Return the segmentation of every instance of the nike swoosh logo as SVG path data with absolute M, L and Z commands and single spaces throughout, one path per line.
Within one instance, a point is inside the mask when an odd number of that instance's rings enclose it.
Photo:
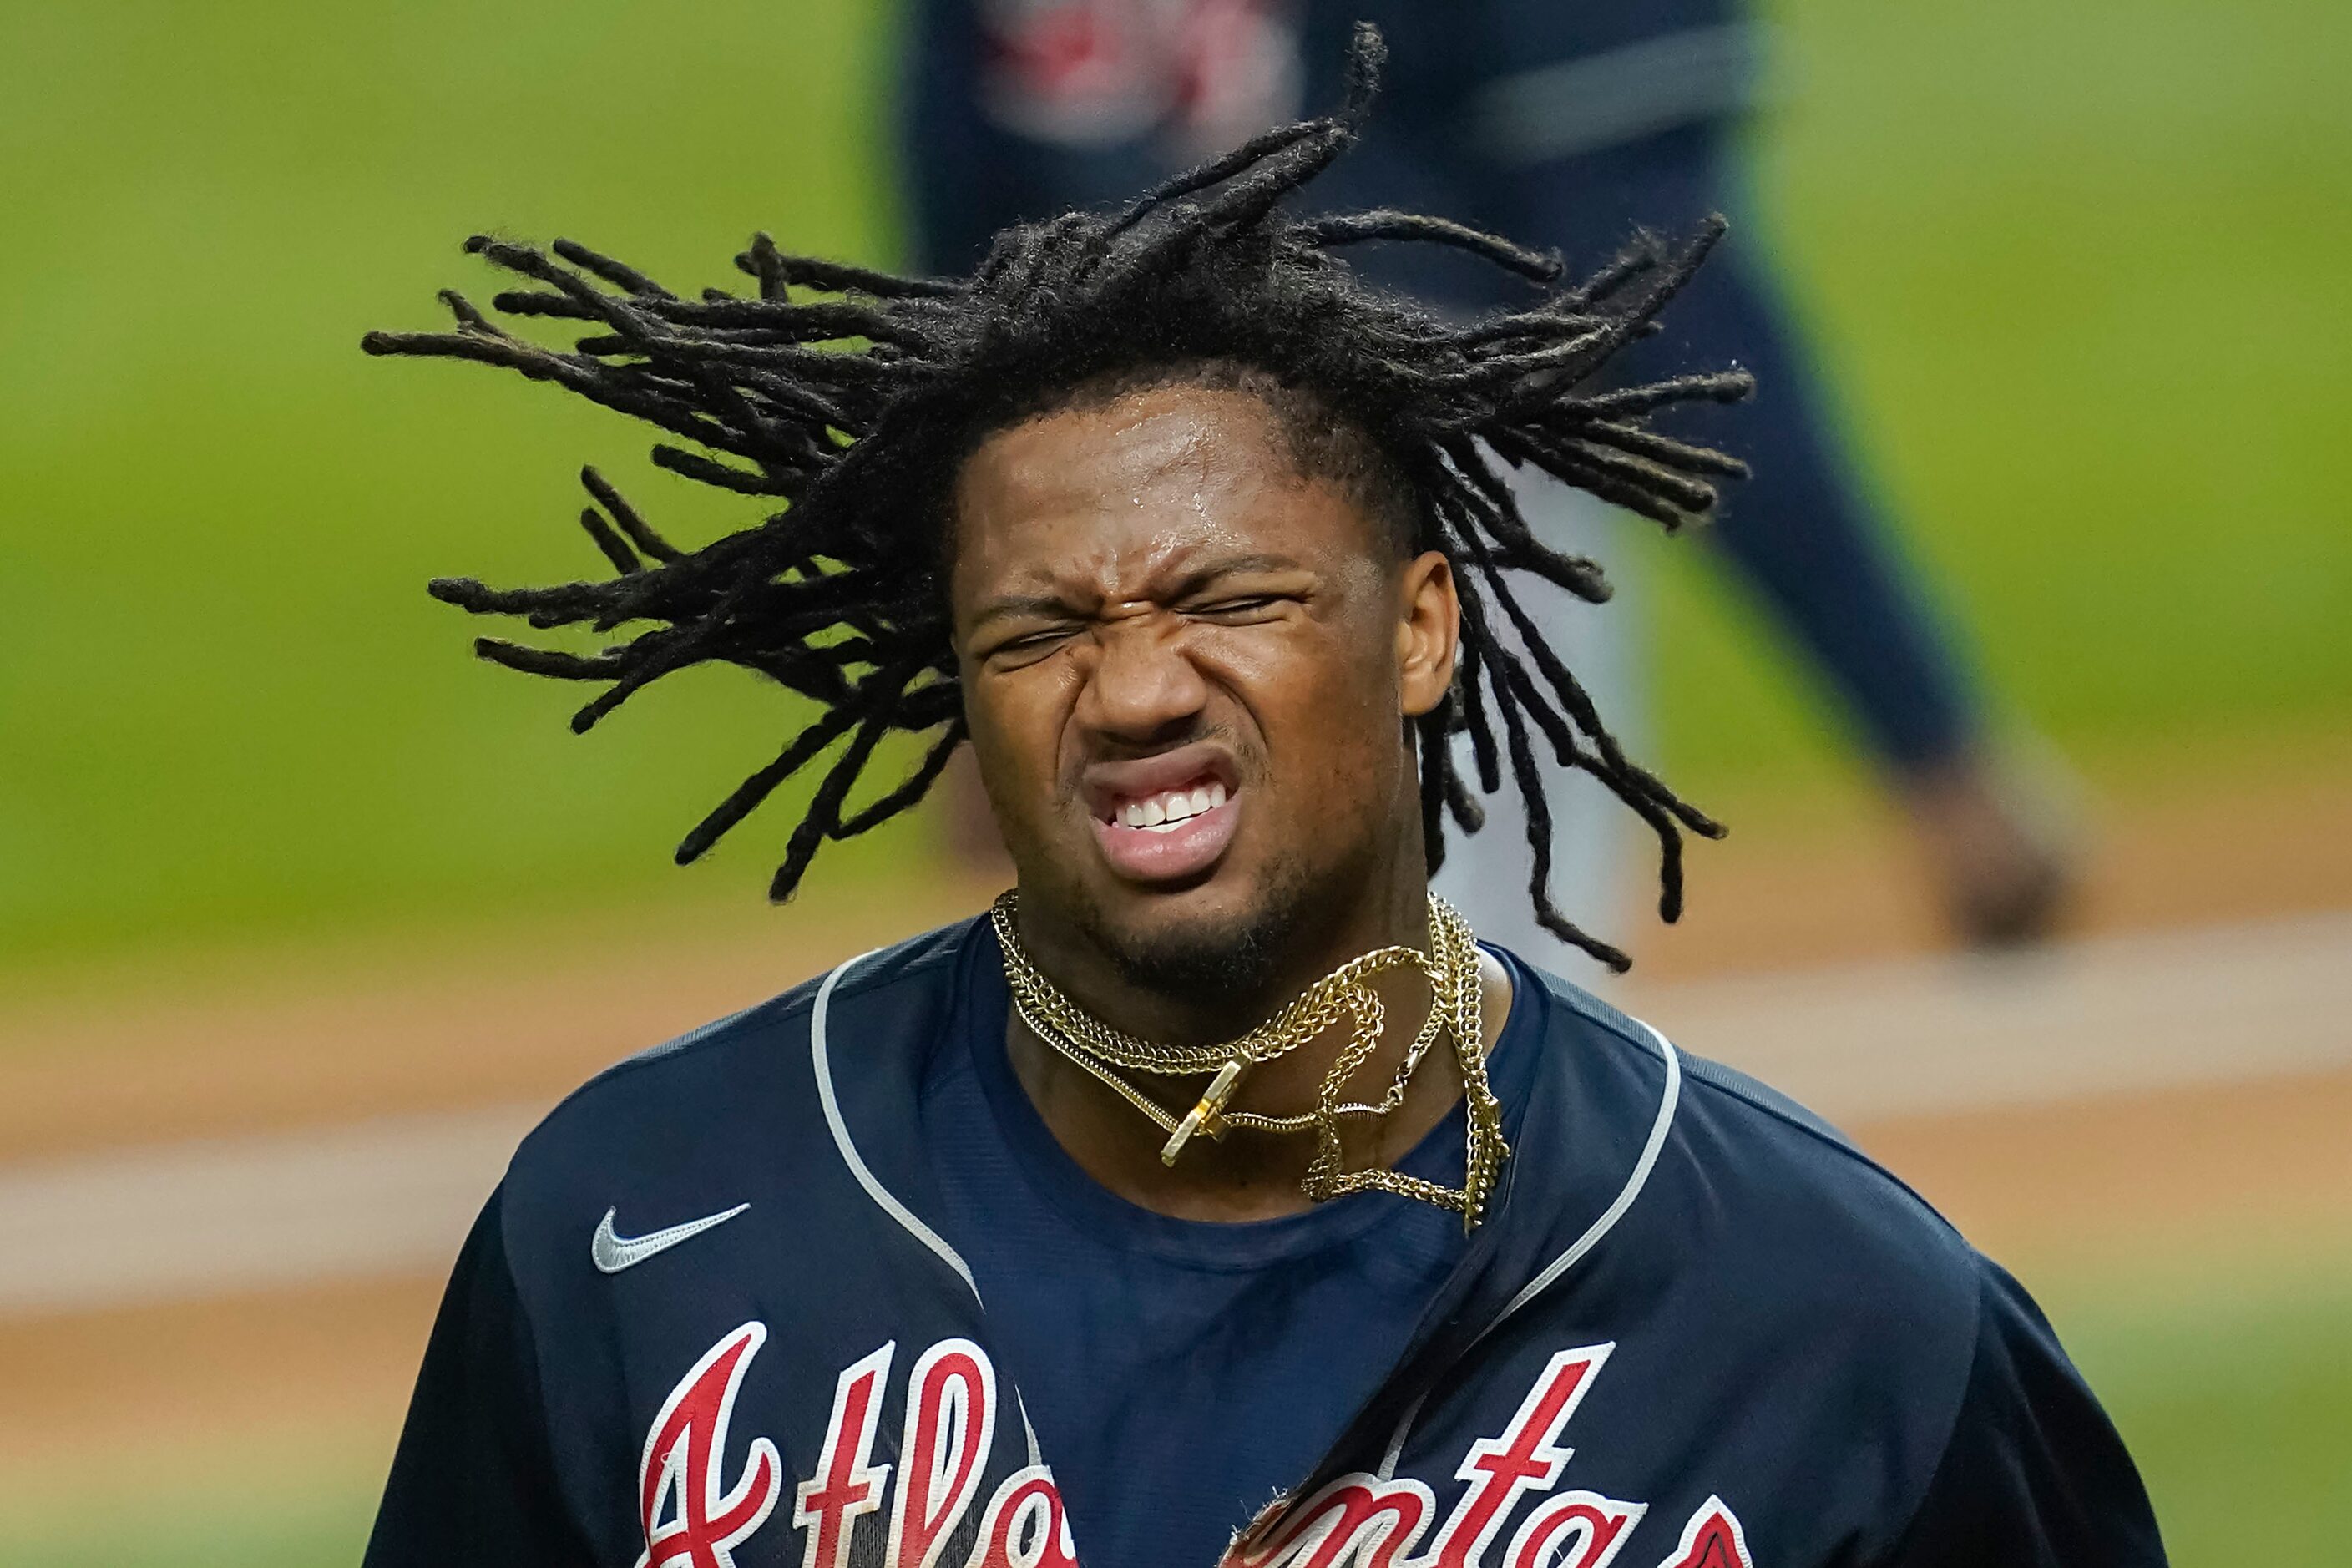
M 617 1209 L 609 1207 L 592 1237 L 592 1259 L 596 1268 L 609 1276 L 622 1271 L 689 1238 L 736 1217 L 751 1206 L 747 1202 L 724 1211 L 633 1237 L 622 1237 L 614 1229 Z

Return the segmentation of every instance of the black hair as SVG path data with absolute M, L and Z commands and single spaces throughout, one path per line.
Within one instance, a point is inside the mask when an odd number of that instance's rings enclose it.
M 1442 861 L 1445 825 L 1475 833 L 1485 816 L 1451 742 L 1463 731 L 1479 790 L 1498 791 L 1505 761 L 1526 802 L 1534 909 L 1545 929 L 1622 971 L 1625 955 L 1567 921 L 1550 897 L 1551 830 L 1535 747 L 1597 777 L 1654 830 L 1661 846 L 1662 917 L 1680 913 L 1682 832 L 1718 837 L 1721 828 L 1628 759 L 1511 586 L 1521 573 L 1597 604 L 1610 592 L 1598 567 L 1534 536 L 1495 461 L 1532 468 L 1673 529 L 1713 508 L 1716 478 L 1744 474 L 1737 459 L 1651 429 L 1652 412 L 1680 402 L 1738 400 L 1753 384 L 1736 368 L 1636 385 L 1594 385 L 1597 372 L 1652 323 L 1724 230 L 1719 217 L 1678 247 L 1643 237 L 1591 278 L 1564 282 L 1559 258 L 1443 219 L 1383 209 L 1304 219 L 1280 205 L 1357 140 L 1384 52 L 1376 30 L 1359 27 L 1341 112 L 1270 130 L 1111 214 L 1074 213 L 1004 230 L 970 278 L 919 279 L 783 253 L 762 233 L 736 261 L 757 292 L 681 298 L 622 263 L 566 239 L 540 249 L 478 236 L 466 247 L 530 284 L 495 296 L 496 311 L 584 324 L 569 353 L 513 335 L 449 290 L 454 331 L 368 334 L 367 353 L 477 360 L 556 384 L 677 437 L 652 448 L 655 464 L 722 489 L 783 503 L 762 521 L 689 552 L 665 540 L 592 468 L 582 524 L 614 570 L 611 579 L 516 590 L 439 578 L 431 594 L 466 610 L 618 635 L 590 655 L 482 637 L 479 655 L 517 670 L 604 686 L 572 720 L 583 731 L 656 679 L 713 659 L 765 674 L 814 705 L 815 715 L 684 837 L 676 858 L 691 862 L 793 774 L 831 756 L 771 885 L 777 900 L 793 892 L 823 842 L 860 834 L 918 803 L 967 735 L 939 547 L 956 470 L 979 439 L 1094 388 L 1184 380 L 1223 365 L 1286 390 L 1272 401 L 1303 461 L 1381 497 L 1402 493 L 1414 542 L 1454 561 L 1464 619 L 1455 680 L 1445 703 L 1412 723 L 1430 869 Z M 1469 252 L 1531 284 L 1528 306 L 1457 323 L 1363 285 L 1337 252 L 1376 240 L 1440 245 Z M 855 809 L 852 789 L 893 731 L 934 737 L 909 777 Z M 1318 444 L 1299 432 L 1318 418 L 1339 431 Z

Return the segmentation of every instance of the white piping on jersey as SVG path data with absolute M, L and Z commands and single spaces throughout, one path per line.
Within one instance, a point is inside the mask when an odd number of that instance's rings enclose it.
M 849 969 L 881 950 L 876 948 L 844 962 L 829 973 L 817 991 L 811 1012 L 812 1061 L 821 1105 L 831 1134 L 845 1164 L 870 1199 L 897 1223 L 947 1264 L 971 1289 L 976 1304 L 985 1307 L 971 1269 L 961 1255 L 880 1183 L 857 1152 L 840 1110 L 830 1071 L 828 1029 L 830 997 L 836 984 Z M 1043 1465 L 1040 1446 L 1017 1384 L 1012 1390 L 1023 1422 L 1029 1465 Z
M 1026 1414 L 1025 1404 L 1016 1384 L 1013 1389 L 1017 1409 L 1021 1415 L 1026 1441 L 1029 1464 L 1033 1468 L 1044 1465 L 1040 1446 L 1034 1426 Z
M 1559 1279 L 1594 1247 L 1624 1215 L 1641 1194 L 1655 1165 L 1677 1110 L 1683 1073 L 1677 1050 L 1662 1034 L 1644 1022 L 1634 1020 L 1656 1042 L 1667 1072 L 1658 1110 L 1643 1148 L 1618 1196 L 1570 1247 L 1517 1292 L 1490 1322 L 1463 1348 L 1465 1355 L 1511 1316 Z M 1378 1474 L 1382 1480 L 1391 1479 L 1405 1442 L 1428 1394 L 1423 1394 L 1403 1413 L 1384 1452 Z
M 1582 1258 L 1622 1218 L 1643 1191 L 1660 1154 L 1678 1105 L 1682 1077 L 1678 1052 L 1665 1037 L 1648 1024 L 1634 1020 L 1657 1044 L 1667 1073 L 1659 1108 L 1644 1146 L 1626 1183 L 1613 1202 L 1570 1247 L 1519 1290 L 1479 1335 L 1481 1340 L 1552 1284 Z
M 876 949 L 845 961 L 832 971 L 817 989 L 811 1015 L 811 1052 L 816 1084 L 824 1114 L 838 1151 L 854 1177 L 877 1206 L 942 1260 L 961 1279 L 978 1303 L 981 1296 L 971 1271 L 959 1253 L 892 1194 L 876 1178 L 854 1144 L 839 1108 L 830 1070 L 827 1029 L 830 998 L 836 984 L 849 969 L 881 950 Z

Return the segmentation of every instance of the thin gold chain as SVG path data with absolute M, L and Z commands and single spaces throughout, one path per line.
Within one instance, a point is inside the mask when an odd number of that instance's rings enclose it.
M 1037 970 L 1017 936 L 1017 895 L 1008 890 L 991 910 L 1017 1015 L 1049 1047 L 1100 1080 L 1170 1135 L 1161 1157 L 1171 1165 L 1194 1132 L 1215 1139 L 1233 1128 L 1276 1133 L 1314 1132 L 1318 1146 L 1300 1189 L 1314 1203 L 1360 1191 L 1388 1191 L 1462 1213 L 1467 1227 L 1477 1224 L 1508 1151 L 1486 1068 L 1482 988 L 1475 939 L 1464 917 L 1433 893 L 1429 900 L 1430 952 L 1402 945 L 1384 946 L 1352 959 L 1307 988 L 1267 1022 L 1230 1041 L 1198 1047 L 1172 1046 L 1135 1037 L 1104 1024 L 1079 1007 Z M 1400 1110 L 1414 1071 L 1442 1035 L 1451 1041 L 1464 1079 L 1466 1142 L 1465 1183 L 1459 1191 L 1381 1167 L 1344 1169 L 1339 1122 L 1347 1117 L 1380 1121 Z M 1316 1110 L 1286 1117 L 1224 1110 L 1242 1073 L 1294 1051 L 1346 1018 L 1350 1036 L 1321 1081 Z M 1348 1082 L 1378 1047 L 1385 1013 L 1371 980 L 1404 966 L 1419 970 L 1433 990 L 1428 1016 L 1380 1100 L 1368 1103 L 1342 1100 Z M 1179 1118 L 1121 1076 L 1121 1069 L 1162 1077 L 1213 1075 L 1211 1085 L 1190 1113 Z

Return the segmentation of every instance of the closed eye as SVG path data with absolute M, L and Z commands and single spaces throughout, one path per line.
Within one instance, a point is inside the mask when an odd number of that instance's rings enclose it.
M 982 657 L 991 662 L 1023 663 L 1049 653 L 1074 634 L 1076 628 L 1071 626 L 1056 626 L 1039 629 L 1011 637 L 988 648 Z
M 1297 602 L 1295 595 L 1277 594 L 1264 594 L 1224 598 L 1189 607 L 1185 613 L 1194 617 L 1223 622 L 1245 622 L 1260 618 L 1286 605 Z

